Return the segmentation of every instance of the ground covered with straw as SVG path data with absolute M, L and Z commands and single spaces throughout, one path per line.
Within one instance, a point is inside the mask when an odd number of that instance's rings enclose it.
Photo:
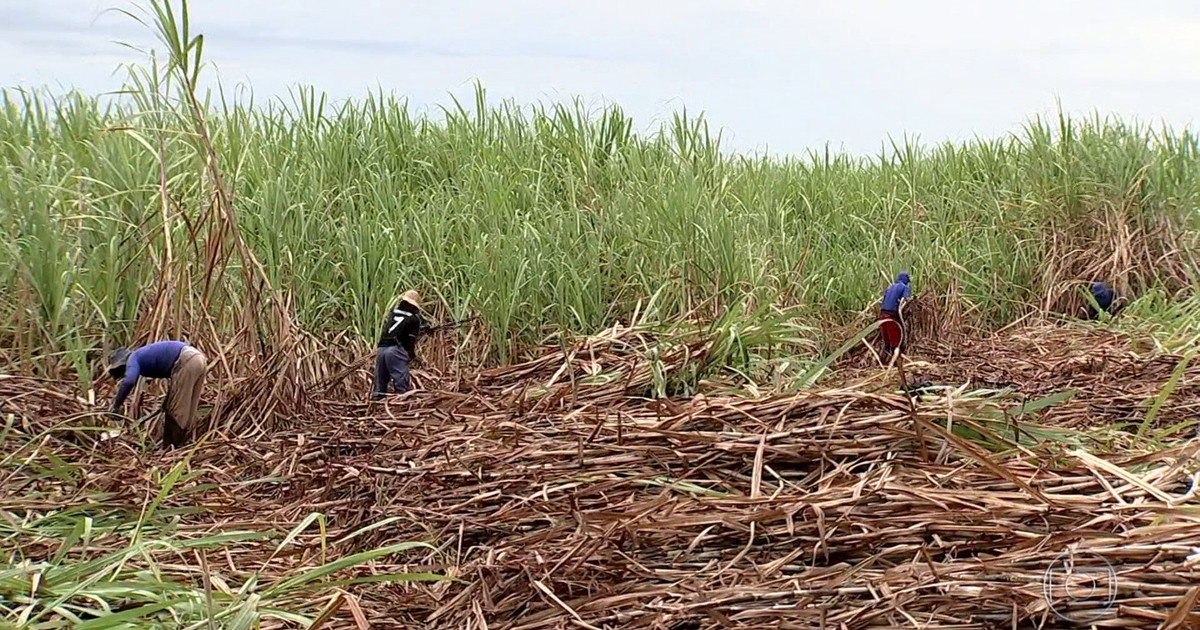
M 788 394 L 702 393 L 685 397 L 649 397 L 655 379 L 669 378 L 707 350 L 702 337 L 666 352 L 638 330 L 619 327 L 551 349 L 524 363 L 462 375 L 422 372 L 425 389 L 379 404 L 318 399 L 300 424 L 247 437 L 213 432 L 193 451 L 159 452 L 145 429 L 108 421 L 120 434 L 79 430 L 95 407 L 61 384 L 4 374 L 0 383 L 5 415 L 0 530 L 11 561 L 0 577 L 4 618 L 42 628 L 77 621 L 80 627 L 203 627 L 207 618 L 231 627 L 356 627 L 505 628 L 683 628 L 1056 627 L 1073 620 L 1108 627 L 1197 627 L 1200 590 L 1200 441 L 1190 417 L 1200 400 L 1195 369 L 1175 356 L 1134 351 L 1129 339 L 1107 331 L 1047 326 L 952 345 L 923 342 L 901 371 L 850 366 L 862 357 L 847 356 L 832 385 Z M 357 387 L 367 373 L 351 370 L 342 377 Z
M 1021 135 L 938 147 L 898 146 L 872 159 L 818 152 L 803 158 L 729 156 L 703 121 L 680 113 L 656 133 L 639 135 L 620 108 L 497 106 L 480 89 L 473 107 L 456 103 L 437 121 L 386 95 L 334 105 L 314 89 L 297 89 L 294 102 L 261 108 L 205 96 L 204 47 L 183 0 L 148 0 L 129 13 L 157 34 L 162 53 L 134 66 L 118 101 L 29 90 L 0 92 L 0 217 L 16 234 L 0 252 L 0 628 L 655 628 L 843 628 L 1200 627 L 1200 440 L 1196 426 L 1200 299 L 1195 298 L 1200 141 L 1195 134 L 1095 119 L 1032 120 Z M 211 357 L 199 443 L 183 451 L 158 450 L 160 384 L 146 384 L 127 421 L 101 413 L 114 392 L 100 375 L 106 349 L 166 338 L 184 338 Z M 415 392 L 380 403 L 365 403 L 378 318 L 406 288 L 418 288 L 438 329 L 421 342 Z M 868 342 L 881 289 L 904 267 L 915 277 L 907 359 L 886 369 Z M 1084 308 L 1087 283 L 1107 279 L 1129 304 L 1116 323 L 1058 325 Z

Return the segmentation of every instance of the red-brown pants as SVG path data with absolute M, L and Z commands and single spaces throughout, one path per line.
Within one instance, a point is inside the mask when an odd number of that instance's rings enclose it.
M 885 350 L 899 349 L 903 342 L 903 330 L 902 323 L 897 314 L 889 311 L 882 311 L 880 315 L 881 324 L 880 330 L 884 343 Z

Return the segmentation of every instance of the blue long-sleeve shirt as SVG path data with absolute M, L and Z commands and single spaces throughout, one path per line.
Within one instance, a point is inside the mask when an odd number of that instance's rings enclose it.
M 137 349 L 130 354 L 127 364 L 125 375 L 120 384 L 113 403 L 113 410 L 120 409 L 127 397 L 132 391 L 141 377 L 154 378 L 169 378 L 181 352 L 188 344 L 181 341 L 168 340 L 152 343 Z
M 899 311 L 901 299 L 906 299 L 911 297 L 911 290 L 909 286 L 909 277 L 907 273 L 900 273 L 897 278 L 896 282 L 890 285 L 885 291 L 881 308 L 886 311 Z

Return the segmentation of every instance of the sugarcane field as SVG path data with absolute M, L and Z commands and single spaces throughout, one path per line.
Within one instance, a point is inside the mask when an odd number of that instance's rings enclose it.
M 1200 628 L 1200 153 L 1197 134 L 1100 117 L 1036 117 L 1015 134 L 939 145 L 900 144 L 869 159 L 817 151 L 803 158 L 732 155 L 702 116 L 680 113 L 646 134 L 616 105 L 496 103 L 477 85 L 474 99 L 423 114 L 393 95 L 334 101 L 315 88 L 296 88 L 291 98 L 251 107 L 205 86 L 222 51 L 184 1 L 150 0 L 120 13 L 157 42 L 143 63 L 130 64 L 119 99 L 2 88 L 0 214 L 8 230 L 0 256 L 0 628 L 258 628 L 651 629 Z

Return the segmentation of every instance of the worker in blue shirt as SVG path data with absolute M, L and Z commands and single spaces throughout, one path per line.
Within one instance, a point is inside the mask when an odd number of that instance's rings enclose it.
M 189 432 L 194 426 L 202 388 L 207 369 L 207 358 L 200 350 L 182 341 L 167 340 L 153 343 L 131 351 L 123 347 L 115 349 L 109 360 L 108 374 L 113 378 L 121 380 L 111 407 L 111 413 L 119 414 L 124 402 L 141 378 L 169 379 L 168 390 L 164 405 L 163 447 L 186 445 Z
M 1105 283 L 1097 281 L 1090 284 L 1090 293 L 1099 308 L 1099 311 L 1090 303 L 1085 306 L 1085 318 L 1091 320 L 1098 319 L 1100 311 L 1112 314 L 1112 309 L 1114 301 L 1115 293 L 1111 287 Z
M 880 328 L 884 343 L 884 354 L 889 355 L 903 345 L 903 321 L 901 315 L 901 309 L 904 302 L 911 298 L 910 280 L 908 272 L 900 272 L 895 282 L 886 289 L 883 295 L 880 316 L 881 323 Z

